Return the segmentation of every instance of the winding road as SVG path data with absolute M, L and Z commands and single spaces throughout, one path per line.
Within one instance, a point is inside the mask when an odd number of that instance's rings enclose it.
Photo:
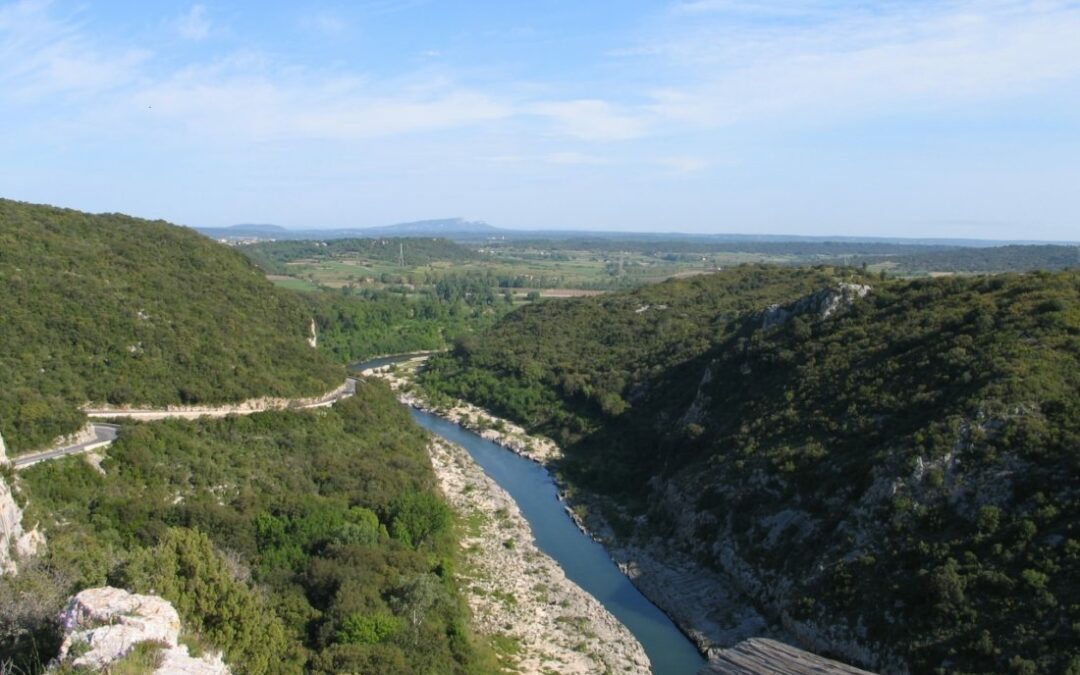
M 237 404 L 211 407 L 178 407 L 159 409 L 112 409 L 108 408 L 84 409 L 84 413 L 91 419 L 130 419 L 140 421 L 148 421 L 166 419 L 193 419 L 205 417 L 223 417 L 236 414 L 245 415 L 274 410 L 294 410 L 327 407 L 354 395 L 356 390 L 356 379 L 350 377 L 339 387 L 316 399 L 297 399 L 282 401 L 275 401 L 267 399 L 255 399 Z M 39 463 L 70 455 L 80 454 L 110 445 L 117 438 L 120 427 L 115 424 L 95 422 L 89 425 L 94 434 L 93 438 L 71 445 L 51 448 L 10 458 L 10 464 L 17 471 Z
M 79 454 L 110 445 L 117 437 L 119 430 L 119 425 L 103 423 L 96 423 L 91 425 L 94 434 L 94 438 L 80 443 L 65 447 L 53 448 L 35 453 L 31 453 L 11 458 L 11 464 L 16 471 L 45 461 L 72 454 Z

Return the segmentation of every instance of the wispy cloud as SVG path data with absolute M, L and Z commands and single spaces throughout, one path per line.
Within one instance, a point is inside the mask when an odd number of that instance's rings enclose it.
M 575 100 L 539 103 L 532 106 L 532 113 L 552 119 L 560 131 L 566 135 L 586 141 L 610 141 L 629 140 L 643 136 L 647 131 L 647 122 L 641 117 L 621 110 L 607 101 L 592 99 Z
M 453 128 L 497 120 L 512 114 L 510 109 L 486 94 L 460 87 L 435 85 L 416 92 L 391 90 L 381 92 L 356 79 L 330 78 L 303 72 L 289 78 L 216 73 L 198 70 L 185 72 L 134 93 L 140 100 L 152 105 L 159 115 L 171 119 L 191 132 L 221 140 L 286 140 L 309 139 L 350 141 Z
M 489 155 L 477 157 L 479 161 L 501 164 L 515 164 L 519 165 L 538 164 L 543 164 L 569 166 L 597 166 L 611 164 L 611 159 L 603 156 L 582 152 L 566 150 L 539 155 L 514 154 L 506 155 Z
M 788 0 L 685 0 L 674 5 L 674 13 L 695 15 L 696 14 L 724 13 L 733 15 L 779 17 L 803 17 L 827 12 L 836 8 L 838 3 L 825 0 L 801 0 L 795 3 Z
M 205 6 L 201 4 L 196 4 L 191 7 L 187 13 L 177 19 L 175 23 L 176 29 L 179 35 L 185 39 L 199 41 L 206 39 L 210 34 L 212 25 L 207 15 Z
M 544 157 L 545 161 L 551 164 L 566 165 L 602 165 L 611 163 L 608 158 L 592 154 L 573 151 L 561 151 L 548 154 Z
M 658 164 L 681 174 L 687 174 L 701 171 L 709 167 L 711 163 L 708 159 L 702 157 L 689 155 L 675 155 L 671 156 L 660 157 L 656 160 Z
M 811 3 L 812 22 L 767 22 L 756 24 L 731 19 L 725 12 L 785 12 L 786 3 L 702 0 L 676 5 L 676 13 L 722 13 L 711 22 L 698 15 L 690 26 L 681 24 L 666 37 L 642 46 L 641 51 L 664 56 L 682 84 L 655 90 L 652 111 L 665 118 L 711 126 L 794 115 L 811 119 L 840 119 L 905 110 L 924 110 L 1027 95 L 1080 77 L 1080 5 L 1052 0 L 995 0 L 990 2 L 882 3 L 869 12 L 837 3 Z
M 0 100 L 23 103 L 61 96 L 95 95 L 132 85 L 139 67 L 151 56 L 147 50 L 128 47 L 111 50 L 100 49 L 83 35 L 76 21 L 53 18 L 49 13 L 49 3 L 35 0 L 25 0 L 0 7 Z
M 316 13 L 303 16 L 300 22 L 302 27 L 306 29 L 328 37 L 336 37 L 342 35 L 348 31 L 349 27 L 349 22 L 337 14 L 326 11 L 321 11 Z
M 431 131 L 494 121 L 512 115 L 512 108 L 486 92 L 458 85 L 444 77 L 416 81 L 380 83 L 363 76 L 299 69 L 256 53 L 238 52 L 212 62 L 162 71 L 149 51 L 124 47 L 118 50 L 98 46 L 74 19 L 53 17 L 48 3 L 27 0 L 0 9 L 0 101 L 28 104 L 60 95 L 81 97 L 80 111 L 64 119 L 63 128 L 69 131 L 79 126 L 79 118 L 98 135 L 132 133 L 131 116 L 152 109 L 156 125 L 169 125 L 210 141 L 232 143 L 283 139 L 355 140 Z M 201 5 L 196 5 L 175 27 L 194 39 L 206 36 L 210 28 Z

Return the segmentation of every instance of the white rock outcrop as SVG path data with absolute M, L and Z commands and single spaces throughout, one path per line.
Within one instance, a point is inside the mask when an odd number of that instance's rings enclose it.
M 708 665 L 700 671 L 701 675 L 873 675 L 867 671 L 863 670 L 819 656 L 771 639 L 753 638 L 744 641 L 732 648 L 720 651 L 712 656 Z
M 225 675 L 230 672 L 218 653 L 197 658 L 190 655 L 186 646 L 179 645 L 180 619 L 175 609 L 168 601 L 156 596 L 134 594 L 111 586 L 84 590 L 71 599 L 60 617 L 64 638 L 58 658 L 58 662 L 91 669 L 105 669 L 124 657 L 138 644 L 150 641 L 161 646 L 161 661 L 154 672 L 158 675 Z
M 822 319 L 826 319 L 851 306 L 857 299 L 865 297 L 873 289 L 868 285 L 845 283 L 840 283 L 834 288 L 829 288 L 810 294 L 786 306 L 776 305 L 769 306 L 760 314 L 761 328 L 766 330 L 786 323 L 796 316 L 810 314 Z

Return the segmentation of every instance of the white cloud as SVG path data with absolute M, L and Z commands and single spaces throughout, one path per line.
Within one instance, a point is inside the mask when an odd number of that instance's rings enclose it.
M 606 165 L 612 163 L 610 159 L 602 156 L 574 151 L 559 151 L 540 155 L 513 154 L 501 155 L 488 155 L 475 158 L 480 161 L 502 164 L 537 164 L 537 163 L 569 166 L 573 165 L 590 166 Z
M 1080 5 L 1052 0 L 994 0 L 982 2 L 884 3 L 872 11 L 844 10 L 828 3 L 814 3 L 815 21 L 746 22 L 722 16 L 711 22 L 698 15 L 691 26 L 682 25 L 665 38 L 640 48 L 639 52 L 665 55 L 679 85 L 654 90 L 651 111 L 671 121 L 712 126 L 765 119 L 839 119 L 903 111 L 937 109 L 1016 97 L 1080 81 Z M 783 5 L 777 2 L 738 2 L 702 0 L 677 6 L 677 13 L 755 8 L 782 11 Z
M 349 23 L 338 15 L 323 11 L 310 15 L 306 16 L 301 19 L 301 25 L 307 29 L 329 37 L 336 37 L 345 33 L 349 28 Z
M 689 155 L 675 155 L 658 158 L 657 163 L 676 172 L 685 174 L 697 172 L 705 169 L 709 167 L 711 163 L 706 159 L 702 157 Z
M 296 68 L 258 53 L 236 52 L 217 62 L 187 66 L 179 70 L 162 69 L 147 51 L 101 44 L 73 18 L 53 18 L 48 2 L 25 1 L 0 7 L 0 100 L 12 105 L 29 106 L 45 103 L 48 109 L 56 108 L 58 95 L 78 100 L 79 109 L 55 121 L 34 115 L 34 125 L 42 130 L 47 123 L 66 134 L 121 135 L 126 137 L 151 123 L 159 131 L 182 130 L 192 139 L 228 144 L 270 140 L 326 140 L 349 141 L 441 130 L 495 121 L 512 115 L 515 109 L 490 93 L 456 84 L 450 77 L 378 82 L 359 74 L 348 75 Z M 195 5 L 185 19 L 169 28 L 184 29 L 194 39 L 210 31 L 202 5 Z
M 393 91 L 380 92 L 352 79 L 328 78 L 302 73 L 293 78 L 224 74 L 204 70 L 186 72 L 135 93 L 135 97 L 153 107 L 158 115 L 173 120 L 195 134 L 226 140 L 327 140 L 350 141 L 453 128 L 497 120 L 512 114 L 508 107 L 485 94 L 458 87 L 436 86 L 423 92 Z
M 548 154 L 544 158 L 547 163 L 561 165 L 601 165 L 610 163 L 609 159 L 600 156 L 572 151 L 562 151 Z
M 647 124 L 643 118 L 629 113 L 618 111 L 615 106 L 603 100 L 589 99 L 574 100 L 539 103 L 532 106 L 532 113 L 553 119 L 559 131 L 566 135 L 583 140 L 592 141 L 612 141 L 629 140 L 643 136 L 647 131 Z
M 109 53 L 97 48 L 83 36 L 74 24 L 54 19 L 48 13 L 49 3 L 30 0 L 0 6 L 0 100 L 22 103 L 58 97 L 87 96 L 129 85 L 135 79 L 139 66 L 149 58 L 149 52 L 139 49 L 125 48 Z
M 825 0 L 802 0 L 795 2 L 788 0 L 685 0 L 674 5 L 674 13 L 681 14 L 727 13 L 731 14 L 781 17 L 804 16 L 821 13 L 836 7 L 836 2 L 831 3 Z
M 194 4 L 186 14 L 176 20 L 176 29 L 180 36 L 188 40 L 199 41 L 206 39 L 210 34 L 212 25 L 206 14 L 206 8 L 201 4 Z

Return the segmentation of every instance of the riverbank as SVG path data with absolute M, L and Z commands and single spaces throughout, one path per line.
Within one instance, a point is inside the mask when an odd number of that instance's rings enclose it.
M 603 545 L 611 558 L 645 597 L 667 614 L 704 654 L 709 655 L 753 636 L 786 637 L 782 632 L 772 627 L 749 603 L 742 599 L 726 579 L 667 546 L 663 540 L 628 540 L 618 537 L 603 514 L 617 507 L 593 495 L 560 486 L 561 496 L 572 519 L 584 533 Z M 362 375 L 377 376 L 388 382 L 403 403 L 447 419 L 527 458 L 546 466 L 562 456 L 560 448 L 550 439 L 529 435 L 523 428 L 464 401 L 455 401 L 452 406 L 434 407 L 420 394 L 412 383 L 413 375 L 425 358 L 419 357 L 396 364 L 362 371 Z
M 537 548 L 530 528 L 513 498 L 493 481 L 463 448 L 436 437 L 428 448 L 440 488 L 461 521 L 464 564 L 457 576 L 474 615 L 474 625 L 480 633 L 491 637 L 505 670 L 522 673 L 650 673 L 649 659 L 633 635 L 594 598 L 568 579 L 559 565 Z
M 561 458 L 561 450 L 551 439 L 529 434 L 524 428 L 508 420 L 496 417 L 484 409 L 462 400 L 456 400 L 451 407 L 435 407 L 417 391 L 412 381 L 414 373 L 428 356 L 423 354 L 417 354 L 404 361 L 361 370 L 360 375 L 377 377 L 387 382 L 403 404 L 441 417 L 475 433 L 485 439 L 509 449 L 522 456 L 544 465 Z

